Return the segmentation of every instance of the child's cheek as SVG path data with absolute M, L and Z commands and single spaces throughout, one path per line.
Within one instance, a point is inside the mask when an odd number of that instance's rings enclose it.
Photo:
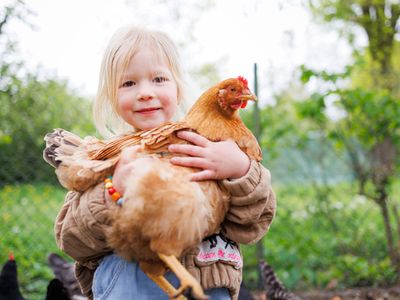
M 125 98 L 124 96 L 120 97 L 119 96 L 118 105 L 120 111 L 131 111 L 133 108 L 132 102 L 125 94 Z

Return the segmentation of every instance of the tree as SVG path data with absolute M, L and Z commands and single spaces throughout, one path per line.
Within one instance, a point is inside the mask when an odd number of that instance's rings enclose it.
M 353 172 L 359 184 L 359 192 L 369 197 L 380 207 L 385 227 L 389 255 L 394 267 L 400 276 L 400 249 L 393 236 L 393 228 L 390 218 L 391 212 L 398 221 L 397 210 L 390 208 L 389 203 L 390 184 L 395 176 L 399 166 L 398 152 L 400 145 L 400 124 L 399 71 L 395 63 L 399 56 L 398 42 L 394 39 L 399 31 L 400 4 L 394 1 L 384 0 L 355 0 L 351 1 L 337 0 L 313 0 L 309 2 L 315 14 L 327 22 L 339 21 L 347 27 L 354 24 L 365 32 L 368 42 L 365 54 L 360 53 L 359 49 L 355 49 L 355 57 L 368 64 L 369 74 L 362 74 L 369 79 L 370 85 L 366 85 L 355 78 L 355 74 L 360 73 L 359 64 L 360 60 L 349 70 L 355 73 L 347 72 L 339 75 L 313 71 L 303 67 L 302 78 L 305 83 L 313 76 L 331 82 L 335 87 L 322 94 L 325 100 L 328 95 L 335 95 L 338 99 L 337 103 L 344 113 L 344 117 L 338 122 L 336 128 L 328 133 L 346 149 L 353 168 Z M 350 78 L 352 83 L 344 89 L 339 82 L 341 78 Z
M 351 26 L 355 25 L 363 30 L 367 36 L 368 42 L 367 49 L 378 72 L 373 78 L 378 86 L 385 88 L 391 91 L 398 85 L 398 79 L 393 72 L 393 59 L 395 48 L 395 36 L 399 31 L 400 4 L 398 2 L 389 0 L 354 0 L 350 1 L 344 0 L 309 0 L 310 6 L 316 15 L 320 17 L 327 22 L 339 21 L 343 22 L 348 29 L 350 41 L 353 39 Z
M 57 127 L 63 127 L 82 135 L 95 132 L 90 120 L 90 105 L 89 101 L 78 96 L 68 88 L 68 84 L 56 78 L 46 78 L 40 69 L 33 73 L 26 70 L 23 63 L 17 56 L 16 43 L 8 39 L 5 33 L 7 26 L 11 20 L 20 19 L 30 12 L 23 1 L 15 1 L 3 11 L 4 15 L 0 15 L 0 103 L 1 107 L 0 114 L 0 163 L 2 167 L 0 171 L 0 184 L 33 181 L 38 180 L 55 181 L 53 169 L 42 160 L 42 152 L 45 146 L 43 138 L 46 133 Z

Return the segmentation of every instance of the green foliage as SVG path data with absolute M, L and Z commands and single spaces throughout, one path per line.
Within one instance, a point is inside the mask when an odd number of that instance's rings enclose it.
M 293 186 L 287 185 L 275 186 L 278 202 L 277 214 L 268 234 L 264 237 L 265 257 L 268 262 L 274 269 L 287 287 L 291 289 L 307 289 L 311 287 L 326 287 L 330 282 L 337 281 L 339 287 L 361 286 L 387 284 L 393 283 L 396 277 L 394 271 L 386 254 L 384 232 L 379 210 L 373 203 L 361 196 L 356 196 L 355 186 L 351 184 L 337 184 L 331 189 L 332 199 L 323 212 L 318 206 L 317 195 L 311 186 Z M 250 286 L 255 286 L 255 272 L 257 265 L 254 253 L 254 246 L 243 246 L 245 263 L 244 280 Z
M 324 96 L 314 92 L 308 100 L 296 103 L 296 109 L 298 114 L 300 118 L 307 119 L 307 118 L 311 119 L 317 123 L 322 127 L 327 121 L 327 117 L 325 113 L 325 108 L 326 108 Z
M 65 82 L 61 82 L 56 79 L 48 79 L 40 80 L 38 75 L 28 74 L 21 78 L 17 77 L 14 72 L 9 74 L 10 69 L 5 68 L 0 84 L 0 102 L 2 109 L 0 113 L 0 162 L 2 166 L 0 173 L 0 185 L 9 182 L 28 182 L 38 180 L 54 181 L 54 171 L 42 160 L 42 152 L 45 146 L 43 139 L 45 134 L 55 128 L 63 128 L 82 135 L 93 134 L 94 130 L 90 116 L 91 109 L 89 101 L 72 93 Z
M 268 233 L 263 240 L 266 251 L 264 256 L 287 286 L 292 289 L 305 289 L 315 287 L 324 287 L 333 280 L 337 280 L 340 287 L 386 284 L 391 283 L 395 280 L 395 274 L 386 255 L 383 228 L 378 208 L 361 196 L 355 197 L 355 185 L 347 184 L 336 184 L 332 189 L 332 200 L 323 211 L 316 204 L 316 192 L 308 185 L 300 186 L 282 185 L 275 188 L 279 205 L 276 217 Z M 0 250 L 0 262 L 6 261 L 9 252 L 13 251 L 17 261 L 23 294 L 28 299 L 43 299 L 47 283 L 54 276 L 47 265 L 46 258 L 50 252 L 60 253 L 55 243 L 53 227 L 55 217 L 62 205 L 65 191 L 46 184 L 7 185 L 0 189 L 0 233 L 1 237 Z M 250 287 L 255 287 L 256 281 L 257 264 L 254 246 L 243 246 L 245 266 L 244 271 L 244 280 Z M 394 193 L 400 190 L 400 182 L 396 181 Z
M 309 0 L 310 7 L 317 17 L 331 24 L 335 21 L 339 21 L 347 27 L 349 40 L 351 43 L 354 38 L 355 33 L 351 26 L 356 25 L 364 31 L 368 39 L 368 52 L 377 68 L 380 78 L 380 86 L 392 90 L 397 84 L 393 70 L 393 62 L 395 37 L 399 29 L 397 24 L 400 16 L 400 5 L 398 2 L 389 0 L 354 0 L 350 1 L 342 0 Z
M 330 73 L 324 70 L 320 71 L 313 70 L 308 68 L 304 65 L 299 66 L 300 72 L 300 81 L 304 84 L 308 83 L 312 77 L 316 77 L 320 78 L 325 81 L 328 82 L 336 83 L 338 80 L 346 78 L 350 75 L 352 70 L 352 66 L 346 66 L 344 72 L 340 73 Z
M 78 96 L 68 87 L 67 83 L 57 78 L 50 78 L 42 74 L 40 70 L 28 72 L 18 57 L 17 46 L 5 32 L 11 21 L 16 20 L 27 22 L 27 17 L 33 13 L 22 0 L 14 0 L 0 12 L 0 151 L 0 187 L 6 183 L 29 182 L 37 180 L 54 181 L 55 177 L 52 168 L 45 163 L 41 157 L 45 145 L 43 139 L 45 134 L 55 128 L 61 127 L 81 135 L 93 134 L 94 130 L 90 116 L 90 104 L 88 100 Z
M 260 142 L 264 155 L 264 161 L 270 161 L 276 159 L 280 154 L 282 147 L 288 144 L 288 140 L 291 140 L 299 131 L 297 127 L 296 113 L 294 110 L 290 99 L 284 96 L 279 96 L 275 105 L 267 106 L 260 110 L 261 137 Z M 241 116 L 246 125 L 250 128 L 254 128 L 254 113 L 250 109 L 241 113 Z
M 368 41 L 366 49 L 354 51 L 355 63 L 340 74 L 332 74 L 322 71 L 313 71 L 301 65 L 301 80 L 305 85 L 313 76 L 320 81 L 322 88 L 296 107 L 303 122 L 310 124 L 320 131 L 321 136 L 325 136 L 338 145 L 338 149 L 344 149 L 358 185 L 358 193 L 366 195 L 380 206 L 384 223 L 382 231 L 386 234 L 387 252 L 390 262 L 376 261 L 372 262 L 352 253 L 339 261 L 338 266 L 348 271 L 352 278 L 356 277 L 359 282 L 368 281 L 369 274 L 379 271 L 377 266 L 390 265 L 398 275 L 400 271 L 400 251 L 390 218 L 391 214 L 398 218 L 397 212 L 387 205 L 390 185 L 395 179 L 400 161 L 397 156 L 400 145 L 400 107 L 398 71 L 396 63 L 399 58 L 398 44 L 395 40 L 395 35 L 398 30 L 397 24 L 400 14 L 400 4 L 391 1 L 379 0 L 356 0 L 352 1 L 334 0 L 309 0 L 310 6 L 316 14 L 330 24 L 336 19 L 346 26 L 356 24 L 365 31 Z M 325 114 L 324 110 L 334 96 L 334 104 L 341 112 L 341 117 L 334 120 L 324 119 Z M 325 187 L 315 189 L 321 195 L 321 191 L 330 189 Z
M 28 184 L 19 186 L 13 185 L 7 185 L 0 189 L 0 234 L 1 238 L 0 249 L 0 261 L 2 265 L 8 258 L 10 252 L 14 253 L 18 266 L 18 275 L 22 288 L 22 292 L 26 299 L 44 299 L 47 284 L 50 279 L 54 277 L 53 273 L 47 266 L 47 255 L 51 252 L 60 253 L 55 242 L 53 226 L 55 217 L 61 207 L 65 195 L 65 191 L 59 188 L 44 184 L 38 184 L 34 185 Z
M 400 100 L 400 86 L 399 82 L 400 74 L 400 42 L 395 40 L 393 43 L 391 62 L 391 73 L 385 76 L 381 76 L 380 66 L 373 58 L 369 52 L 361 50 L 354 53 L 354 64 L 350 75 L 351 81 L 351 88 L 362 87 L 367 90 L 374 90 L 378 87 L 384 87 L 389 81 L 389 86 L 391 86 L 391 95 Z
M 400 106 L 399 99 L 395 99 L 386 91 L 367 91 L 360 88 L 338 91 L 341 98 L 340 104 L 346 111 L 348 116 L 352 121 L 353 123 L 350 129 L 350 133 L 356 134 L 359 138 L 366 146 L 381 142 L 388 136 L 392 137 L 394 142 L 398 142 L 400 135 Z

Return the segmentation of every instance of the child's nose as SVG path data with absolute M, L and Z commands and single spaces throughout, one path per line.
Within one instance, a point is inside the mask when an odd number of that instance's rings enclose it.
M 149 100 L 153 98 L 155 96 L 153 91 L 150 85 L 151 84 L 143 83 L 141 84 L 140 84 L 137 96 L 138 101 L 139 100 Z

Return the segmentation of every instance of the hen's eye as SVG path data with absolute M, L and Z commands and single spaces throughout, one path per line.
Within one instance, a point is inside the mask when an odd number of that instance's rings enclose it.
M 122 87 L 130 87 L 134 85 L 136 83 L 133 81 L 125 81 L 122 85 Z
M 231 92 L 235 92 L 237 90 L 235 88 L 231 88 L 230 90 Z
M 154 78 L 154 82 L 158 83 L 162 83 L 163 82 L 168 81 L 168 78 L 162 76 L 158 76 Z

